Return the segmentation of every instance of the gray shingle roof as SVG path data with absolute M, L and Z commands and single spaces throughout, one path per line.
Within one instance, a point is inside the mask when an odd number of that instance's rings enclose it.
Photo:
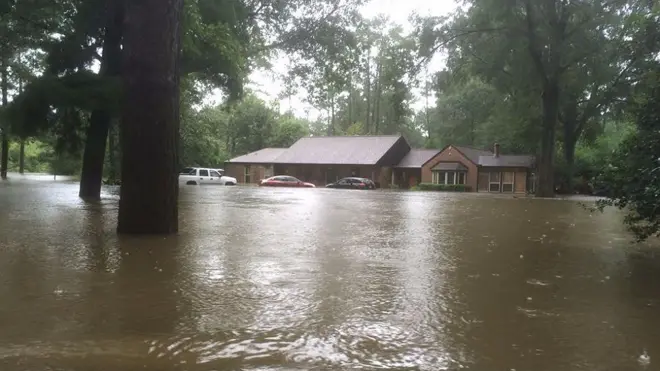
M 286 148 L 265 148 L 260 150 L 243 155 L 229 160 L 229 162 L 236 163 L 275 163 L 277 158 L 288 149 Z
M 433 171 L 466 171 L 469 169 L 462 164 L 458 162 L 441 162 L 432 168 Z
M 477 164 L 479 163 L 479 158 L 482 156 L 492 156 L 493 152 L 487 150 L 483 150 L 470 147 L 462 146 L 452 146 L 465 155 L 468 159 Z
M 427 162 L 439 153 L 441 151 L 437 149 L 411 149 L 406 155 L 399 163 L 396 167 L 401 168 L 420 168 Z
M 497 157 L 491 156 L 480 156 L 478 164 L 485 167 L 521 167 L 530 168 L 534 166 L 535 160 L 535 156 L 525 155 L 501 155 Z
M 353 136 L 309 137 L 301 138 L 276 159 L 276 163 L 295 164 L 336 164 L 359 165 L 375 165 L 389 151 L 402 136 Z

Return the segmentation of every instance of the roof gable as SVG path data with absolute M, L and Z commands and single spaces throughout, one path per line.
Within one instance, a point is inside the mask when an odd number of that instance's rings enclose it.
M 490 155 L 492 156 L 480 156 L 478 165 L 486 167 L 519 167 L 530 168 L 534 166 L 535 160 L 535 156 L 525 155 L 501 155 L 497 157 Z
M 320 164 L 373 165 L 377 164 L 395 145 L 403 136 L 395 135 L 397 136 L 340 136 L 318 137 L 309 137 L 301 138 L 279 156 L 276 161 L 277 163 L 290 164 Z
M 435 149 L 411 149 L 406 155 L 398 164 L 396 167 L 401 168 L 420 168 L 434 157 L 442 151 Z
M 475 164 L 479 164 L 479 158 L 482 156 L 492 156 L 494 153 L 488 150 L 484 150 L 466 146 L 456 146 L 451 146 L 460 152 L 467 158 Z
M 466 171 L 469 169 L 461 163 L 459 162 L 440 162 L 430 170 L 435 171 Z
M 275 163 L 277 158 L 288 149 L 286 148 L 263 148 L 263 149 L 240 156 L 227 161 L 233 163 Z

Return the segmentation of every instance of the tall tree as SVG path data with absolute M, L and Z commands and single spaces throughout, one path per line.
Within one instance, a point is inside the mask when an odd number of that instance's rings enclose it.
M 527 0 L 470 0 L 468 10 L 459 10 L 449 21 L 434 19 L 420 22 L 422 49 L 428 52 L 443 47 L 450 48 L 450 65 L 471 65 L 472 73 L 478 74 L 502 92 L 516 97 L 521 102 L 526 100 L 525 96 L 536 96 L 539 103 L 539 112 L 527 119 L 538 128 L 539 147 L 537 162 L 538 179 L 537 196 L 552 196 L 554 192 L 554 158 L 559 119 L 568 85 L 575 82 L 570 72 L 585 68 L 591 58 L 601 52 L 602 43 L 618 33 L 614 31 L 622 24 L 621 16 L 626 13 L 635 0 L 624 1 L 548 0 L 537 1 Z M 582 80 L 582 86 L 572 85 L 570 90 L 579 92 L 578 96 L 588 89 L 587 80 Z
M 80 198 L 99 198 L 100 194 L 103 175 L 103 168 L 109 128 L 114 115 L 109 109 L 96 109 L 91 113 L 90 120 L 86 135 L 86 142 L 83 157 L 79 194 Z M 116 77 L 120 75 L 122 54 L 122 40 L 125 0 L 113 0 L 106 3 L 102 17 L 106 21 L 102 37 L 102 52 L 99 74 L 104 77 Z
M 123 72 L 126 90 L 121 126 L 122 158 L 122 179 L 117 232 L 127 234 L 169 234 L 178 232 L 178 199 L 179 95 L 181 40 L 181 20 L 183 9 L 183 0 L 145 0 L 127 2 L 123 50 L 125 55 Z

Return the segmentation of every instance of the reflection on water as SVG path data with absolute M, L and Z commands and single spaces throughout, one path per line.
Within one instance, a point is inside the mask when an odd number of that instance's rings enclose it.
M 650 247 L 631 247 L 616 212 L 591 216 L 575 201 L 493 198 L 485 195 L 312 189 L 265 189 L 245 187 L 184 187 L 181 192 L 181 232 L 177 237 L 119 238 L 115 235 L 117 188 L 107 188 L 100 203 L 84 203 L 77 198 L 77 185 L 65 182 L 15 181 L 0 184 L 0 370 L 239 370 L 454 369 L 497 370 L 590 370 L 639 369 L 638 358 L 645 348 L 651 358 L 660 356 L 659 305 L 660 260 Z

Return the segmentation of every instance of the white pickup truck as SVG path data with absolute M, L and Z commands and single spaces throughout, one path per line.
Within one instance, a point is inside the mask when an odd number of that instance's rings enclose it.
M 236 185 L 237 181 L 235 178 L 223 175 L 223 169 L 217 169 L 188 167 L 190 168 L 184 168 L 179 174 L 179 184 L 182 185 Z

